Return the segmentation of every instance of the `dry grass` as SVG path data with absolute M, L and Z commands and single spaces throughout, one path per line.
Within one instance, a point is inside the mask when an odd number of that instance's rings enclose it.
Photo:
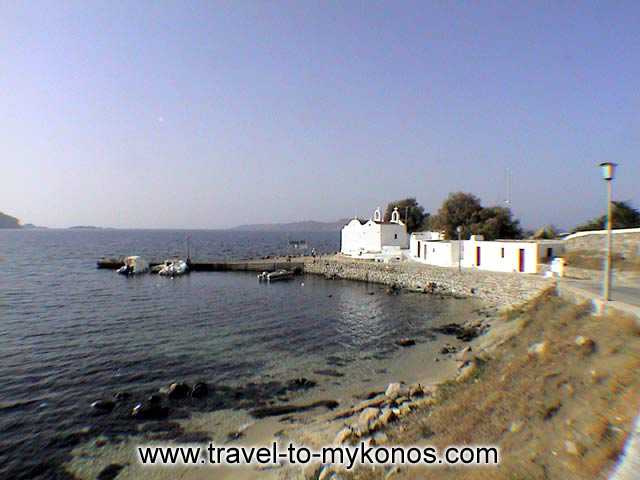
M 640 405 L 640 329 L 633 318 L 613 314 L 603 317 L 591 316 L 587 307 L 568 304 L 547 292 L 543 297 L 534 301 L 523 315 L 526 319 L 522 332 L 503 346 L 494 358 L 482 364 L 475 378 L 464 384 L 449 383 L 440 391 L 440 403 L 429 410 L 416 412 L 387 432 L 393 444 L 428 444 L 442 448 L 448 445 L 473 444 L 491 444 L 500 446 L 502 463 L 499 467 L 432 469 L 427 470 L 407 469 L 396 478 L 523 480 L 536 479 L 603 479 L 622 449 L 633 419 Z M 547 354 L 532 358 L 526 352 L 531 343 L 548 341 Z M 361 470 L 348 475 L 354 479 L 383 479 L 384 471 Z M 574 341 L 579 334 L 595 341 L 595 348 L 579 347 Z M 577 447 L 578 455 L 567 452 L 566 440 Z
M 603 270 L 603 257 L 601 253 L 596 251 L 579 250 L 567 252 L 562 256 L 567 262 L 570 267 L 582 268 L 592 270 Z M 640 258 L 636 256 L 634 257 L 626 258 L 619 254 L 614 254 L 612 261 L 613 268 L 620 271 L 640 271 Z

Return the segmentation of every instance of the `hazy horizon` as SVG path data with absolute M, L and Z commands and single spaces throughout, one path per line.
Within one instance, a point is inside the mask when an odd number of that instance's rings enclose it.
M 511 169 L 513 213 L 527 229 L 550 223 L 565 229 L 604 213 L 605 189 L 597 164 L 609 160 L 620 164 L 613 197 L 640 207 L 640 88 L 640 5 L 635 2 L 589 5 L 483 2 L 467 4 L 440 2 L 91 2 L 33 2 L 0 4 L 0 140 L 3 146 L 3 185 L 0 191 L 0 210 L 26 223 L 54 227 L 89 225 L 122 228 L 226 228 L 244 224 L 332 221 L 356 215 L 366 217 L 390 201 L 413 195 L 432 214 L 451 191 L 468 191 L 480 197 L 485 205 L 503 204 L 507 194 L 505 170 Z

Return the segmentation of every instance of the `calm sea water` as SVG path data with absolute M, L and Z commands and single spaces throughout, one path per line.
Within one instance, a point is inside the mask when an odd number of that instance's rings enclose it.
M 172 280 L 149 274 L 129 279 L 94 267 L 100 256 L 139 254 L 156 259 L 184 252 L 185 235 L 189 234 L 196 259 L 242 258 L 286 253 L 288 238 L 306 238 L 320 253 L 338 250 L 338 233 L 295 234 L 217 231 L 32 230 L 0 232 L 0 478 L 68 478 L 61 466 L 75 444 L 97 435 L 127 435 L 139 427 L 126 415 L 94 416 L 89 403 L 124 390 L 141 399 L 174 381 L 198 381 L 225 387 L 203 403 L 188 405 L 177 413 L 188 416 L 189 408 L 210 409 L 229 407 L 229 401 L 243 400 L 248 407 L 256 397 L 277 397 L 279 385 L 323 365 L 337 368 L 358 358 L 388 355 L 398 337 L 423 335 L 429 319 L 439 314 L 440 305 L 419 295 L 370 295 L 373 286 L 360 283 L 327 280 L 312 276 L 298 277 L 292 282 L 267 285 L 257 283 L 254 273 L 196 273 Z

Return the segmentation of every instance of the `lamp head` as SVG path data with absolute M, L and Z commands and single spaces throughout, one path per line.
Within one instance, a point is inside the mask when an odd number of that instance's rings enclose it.
M 617 167 L 617 163 L 608 162 L 604 162 L 599 165 L 601 168 L 603 178 L 607 181 L 611 181 L 614 177 L 615 173 L 615 168 Z

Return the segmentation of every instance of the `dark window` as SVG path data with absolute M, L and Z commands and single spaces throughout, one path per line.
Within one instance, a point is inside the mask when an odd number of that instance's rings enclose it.
M 505 249 L 503 248 L 501 248 L 501 258 L 504 258 L 505 256 Z
M 553 249 L 551 248 L 547 248 L 547 258 L 549 258 L 549 259 L 553 257 Z
M 398 237 L 397 233 L 396 235 L 395 233 L 394 238 L 397 239 Z

